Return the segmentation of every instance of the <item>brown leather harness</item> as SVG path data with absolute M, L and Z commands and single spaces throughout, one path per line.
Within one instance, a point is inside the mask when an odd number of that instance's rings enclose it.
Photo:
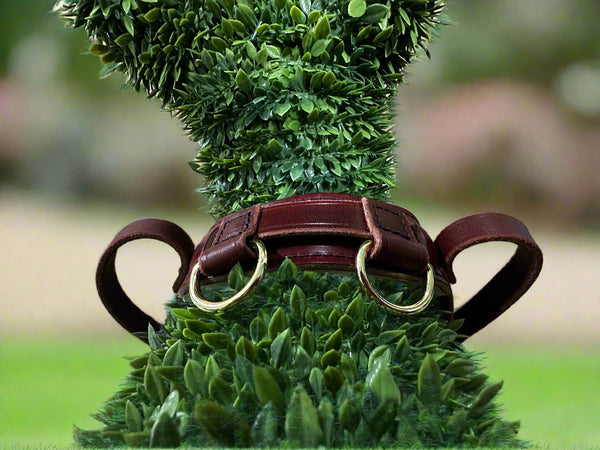
M 485 327 L 516 302 L 531 286 L 539 274 L 542 266 L 542 252 L 522 222 L 510 216 L 497 213 L 484 213 L 466 217 L 450 224 L 433 241 L 410 211 L 390 203 L 345 194 L 319 193 L 301 195 L 251 207 L 219 219 L 195 248 L 192 240 L 179 226 L 167 221 L 156 219 L 144 219 L 129 224 L 117 234 L 100 259 L 96 279 L 99 296 L 110 314 L 130 333 L 146 333 L 149 324 L 158 329 L 161 325 L 134 304 L 120 285 L 115 268 L 116 251 L 127 242 L 139 239 L 155 239 L 170 245 L 180 255 L 181 265 L 172 290 L 182 297 L 190 290 L 190 276 L 194 267 L 202 278 L 212 278 L 224 275 L 238 262 L 246 267 L 254 262 L 258 256 L 250 242 L 259 239 L 267 249 L 269 268 L 277 268 L 286 257 L 303 269 L 340 270 L 354 270 L 357 252 L 363 241 L 371 242 L 366 258 L 369 269 L 384 274 L 392 272 L 421 277 L 431 266 L 443 293 L 441 301 L 453 312 L 454 307 L 449 284 L 457 282 L 452 265 L 457 254 L 470 247 L 484 242 L 503 241 L 517 244 L 516 252 L 504 267 L 475 295 L 452 314 L 455 319 L 465 319 L 460 333 L 468 337 Z

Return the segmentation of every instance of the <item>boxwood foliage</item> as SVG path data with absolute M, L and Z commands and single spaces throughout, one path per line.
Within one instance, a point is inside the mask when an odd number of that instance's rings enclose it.
M 489 382 L 476 357 L 458 343 L 460 322 L 452 322 L 435 302 L 423 313 L 410 319 L 388 314 L 365 295 L 355 275 L 299 270 L 288 260 L 277 271 L 269 273 L 242 307 L 210 315 L 195 308 L 188 298 L 174 298 L 168 305 L 168 317 L 161 330 L 148 329 L 150 352 L 131 360 L 131 371 L 120 388 L 95 417 L 105 425 L 98 431 L 75 430 L 76 443 L 85 446 L 317 447 L 522 445 L 516 436 L 517 425 L 503 421 L 493 400 L 503 384 Z M 103 75 L 116 71 L 124 72 L 128 84 L 161 101 L 164 108 L 179 117 L 191 138 L 201 145 L 192 167 L 204 176 L 203 192 L 210 198 L 212 213 L 217 217 L 262 202 L 308 192 L 343 192 L 385 200 L 393 183 L 394 168 L 391 102 L 409 61 L 425 47 L 441 22 L 442 0 L 62 0 L 55 7 L 72 28 L 85 28 L 93 43 L 90 50 L 104 62 Z M 420 288 L 387 280 L 378 287 L 389 299 L 411 303 L 421 295 Z M 214 301 L 229 296 L 245 282 L 238 266 L 229 275 L 228 286 L 205 287 Z
M 394 141 L 390 103 L 404 74 L 404 68 L 420 49 L 426 52 L 426 45 L 440 23 L 442 0 L 66 0 L 57 3 L 57 9 L 72 27 L 85 29 L 93 41 L 90 51 L 99 56 L 104 64 L 103 74 L 121 70 L 126 76 L 128 84 L 160 100 L 165 108 L 179 117 L 192 139 L 200 143 L 200 149 L 191 166 L 205 177 L 202 190 L 211 200 L 213 214 L 219 216 L 259 203 L 300 193 L 317 192 L 346 192 L 379 199 L 386 199 L 394 177 Z
M 365 296 L 357 279 L 350 274 L 300 271 L 287 259 L 277 271 L 269 274 L 243 306 L 217 314 L 201 312 L 186 298 L 173 298 L 164 327 L 160 330 L 149 329 L 150 352 L 131 360 L 132 371 L 96 418 L 106 425 L 100 431 L 75 430 L 78 443 L 96 447 L 125 445 L 158 447 L 189 446 L 222 447 L 364 447 L 519 446 L 516 434 L 519 425 L 501 420 L 494 399 L 503 382 L 491 383 L 480 368 L 478 358 L 458 343 L 461 321 L 449 321 L 438 305 L 415 319 L 391 315 Z M 377 286 L 381 291 L 409 303 L 422 294 L 422 286 L 380 278 Z M 204 288 L 207 296 L 215 302 L 237 290 L 245 281 L 239 265 L 231 271 L 227 285 Z

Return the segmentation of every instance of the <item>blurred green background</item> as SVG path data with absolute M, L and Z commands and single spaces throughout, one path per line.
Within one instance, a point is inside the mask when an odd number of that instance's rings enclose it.
M 522 437 L 553 448 L 600 446 L 600 328 L 600 296 L 596 284 L 600 252 L 600 2 L 581 0 L 452 0 L 445 11 L 456 24 L 443 30 L 431 48 L 432 60 L 422 59 L 409 67 L 408 84 L 400 89 L 396 102 L 399 166 L 395 202 L 409 207 L 433 236 L 452 220 L 477 211 L 500 210 L 523 219 L 545 252 L 545 268 L 538 282 L 518 304 L 467 343 L 470 348 L 484 352 L 490 376 L 506 381 L 502 398 L 509 420 L 522 419 Z M 211 223 L 195 190 L 202 182 L 186 165 L 195 156 L 195 146 L 159 105 L 124 87 L 120 75 L 98 80 L 99 60 L 84 54 L 90 44 L 82 32 L 66 31 L 46 0 L 0 1 L 0 354 L 0 448 L 15 445 L 69 446 L 72 423 L 87 427 L 96 426 L 89 417 L 114 390 L 128 369 L 121 356 L 138 354 L 145 349 L 117 326 L 99 304 L 93 281 L 96 261 L 118 228 L 142 216 L 157 216 L 180 223 L 198 242 Z M 121 250 L 117 267 L 129 294 L 146 310 L 159 319 L 177 266 L 177 257 L 156 243 Z M 468 298 L 513 252 L 501 246 L 486 247 L 458 258 L 456 296 L 458 304 Z

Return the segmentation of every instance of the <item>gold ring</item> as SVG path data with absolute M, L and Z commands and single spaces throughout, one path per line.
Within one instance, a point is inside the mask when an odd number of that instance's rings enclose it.
M 369 240 L 362 243 L 358 251 L 356 258 L 356 268 L 359 279 L 369 294 L 380 304 L 385 308 L 395 314 L 411 315 L 416 314 L 424 310 L 429 304 L 434 296 L 435 278 L 432 266 L 428 264 L 426 287 L 425 292 L 422 298 L 414 304 L 406 306 L 398 305 L 389 301 L 373 288 L 366 272 L 366 264 L 365 264 L 367 252 L 373 242 Z
M 197 283 L 199 267 L 199 262 L 193 267 L 190 279 L 190 287 L 189 291 L 192 302 L 200 309 L 207 312 L 216 312 L 230 308 L 241 302 L 246 296 L 250 294 L 261 280 L 267 267 L 267 251 L 263 242 L 257 239 L 252 241 L 258 252 L 258 261 L 254 272 L 250 279 L 242 289 L 230 298 L 219 302 L 212 302 L 207 300 L 202 294 Z

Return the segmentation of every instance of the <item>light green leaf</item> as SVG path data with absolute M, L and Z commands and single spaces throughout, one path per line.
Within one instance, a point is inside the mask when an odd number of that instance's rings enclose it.
M 363 16 L 364 15 L 367 8 L 367 4 L 365 0 L 351 0 L 349 4 L 348 5 L 348 14 L 352 17 L 358 18 Z
M 300 101 L 300 106 L 302 110 L 309 114 L 314 110 L 314 104 L 311 100 L 307 99 L 304 99 Z
M 289 362 L 291 358 L 292 354 L 292 345 L 291 336 L 289 328 L 283 332 L 278 334 L 278 335 L 272 342 L 270 348 L 274 367 L 280 368 Z
M 184 368 L 184 381 L 185 385 L 190 392 L 194 395 L 199 395 L 206 394 L 205 373 L 201 363 L 197 361 L 189 358 Z
M 319 446 L 323 442 L 324 434 L 319 421 L 319 416 L 317 408 L 313 405 L 312 401 L 304 389 L 299 385 L 293 392 L 286 415 L 285 425 L 286 439 L 294 446 L 312 448 Z
M 400 391 L 396 383 L 389 367 L 389 364 L 384 357 L 381 357 L 376 359 L 366 378 L 366 383 L 382 403 L 390 398 L 395 404 L 400 404 L 401 400 L 401 396 Z
M 424 404 L 432 406 L 438 404 L 441 400 L 441 374 L 438 366 L 433 357 L 429 354 L 427 354 L 422 363 L 418 374 L 418 392 L 421 399 Z
M 326 51 L 328 46 L 330 42 L 330 40 L 326 39 L 318 39 L 312 46 L 310 50 L 311 55 L 314 57 L 318 57 Z
M 295 164 L 290 172 L 290 175 L 293 181 L 295 181 L 301 177 L 304 173 L 304 169 L 302 164 Z
M 271 402 L 280 415 L 285 411 L 285 399 L 281 390 L 278 384 L 266 367 L 254 366 L 253 371 L 254 387 L 257 397 L 263 406 Z

